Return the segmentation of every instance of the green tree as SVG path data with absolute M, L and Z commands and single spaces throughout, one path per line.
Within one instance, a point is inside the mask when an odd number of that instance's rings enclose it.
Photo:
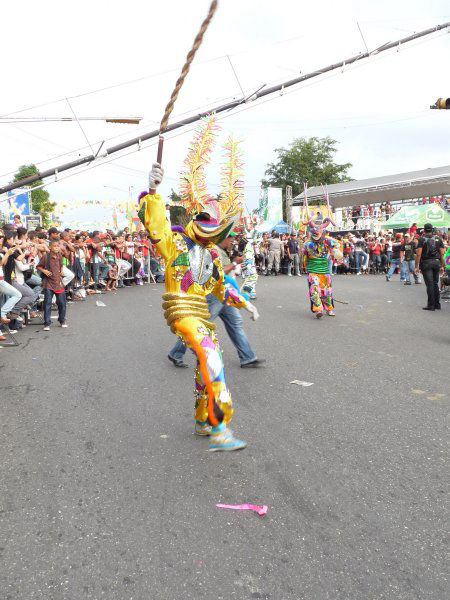
M 185 227 L 191 218 L 187 213 L 185 208 L 181 206 L 170 206 L 169 211 L 170 209 L 170 219 L 172 225 L 179 225 Z
M 172 202 L 181 202 L 181 197 L 177 192 L 176 193 L 172 187 L 169 197 Z
M 32 211 L 41 215 L 43 224 L 44 226 L 48 226 L 51 220 L 49 215 L 54 211 L 56 204 L 50 201 L 50 196 L 49 192 L 42 188 L 32 190 L 31 194 L 32 200 Z M 14 181 L 18 182 L 22 179 L 38 173 L 37 167 L 33 163 L 28 165 L 21 165 L 14 177 Z M 42 180 L 37 180 L 29 186 L 32 188 L 43 184 Z
M 282 187 L 284 200 L 286 186 L 292 186 L 292 193 L 294 197 L 303 191 L 303 184 L 307 183 L 309 187 L 324 184 L 336 183 L 351 180 L 347 173 L 352 163 L 338 164 L 334 162 L 337 142 L 329 137 L 322 138 L 313 137 L 309 138 L 295 138 L 288 148 L 279 148 L 275 149 L 278 158 L 276 162 L 268 164 L 265 173 L 265 177 L 262 181 L 262 186 Z M 283 203 L 283 216 L 286 218 L 284 202 Z
M 189 215 L 187 213 L 185 208 L 179 204 L 177 204 L 169 207 L 170 214 L 171 225 L 179 225 L 185 227 L 190 219 Z M 172 188 L 169 197 L 172 202 L 181 203 L 182 200 L 180 195 Z

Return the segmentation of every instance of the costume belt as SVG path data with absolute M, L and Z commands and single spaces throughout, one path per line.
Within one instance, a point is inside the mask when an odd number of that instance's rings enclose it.
M 163 301 L 162 306 L 164 310 L 164 317 L 172 332 L 176 333 L 173 326 L 174 322 L 186 317 L 193 317 L 198 319 L 208 328 L 213 330 L 217 327 L 209 321 L 211 316 L 208 308 L 208 304 L 204 296 L 194 294 L 172 293 L 167 292 L 162 295 Z

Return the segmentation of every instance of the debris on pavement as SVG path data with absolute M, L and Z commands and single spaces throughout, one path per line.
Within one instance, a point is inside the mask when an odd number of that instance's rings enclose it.
M 315 384 L 312 382 L 303 381 L 299 380 L 294 380 L 289 383 L 292 384 L 293 384 L 305 387 L 307 387 Z
M 265 515 L 268 510 L 268 506 L 263 504 L 263 506 L 245 503 L 243 504 L 228 504 L 216 503 L 216 507 L 228 509 L 241 510 L 251 510 L 255 512 L 260 515 Z
M 100 307 L 106 307 L 106 303 L 105 305 L 102 301 L 97 300 L 96 303 L 97 306 Z

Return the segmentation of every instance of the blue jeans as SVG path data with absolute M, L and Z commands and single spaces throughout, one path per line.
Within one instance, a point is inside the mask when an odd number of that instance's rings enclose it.
M 211 316 L 211 322 L 219 316 L 223 322 L 230 339 L 237 351 L 241 365 L 249 363 L 253 361 L 257 358 L 251 347 L 242 325 L 242 318 L 238 309 L 221 303 L 216 297 L 211 294 L 207 296 L 208 306 Z M 186 346 L 179 337 L 175 345 L 170 351 L 169 356 L 176 360 L 182 360 L 186 351 Z
M 391 261 L 391 265 L 388 271 L 387 276 L 390 279 L 395 270 L 400 266 L 400 258 L 392 258 Z
M 414 277 L 414 280 L 417 282 L 418 278 L 414 271 L 415 267 L 415 261 L 416 260 L 412 259 L 410 260 L 404 260 L 401 264 L 401 269 L 402 277 L 406 282 L 410 282 L 410 274 L 412 273 Z
M 297 275 L 299 274 L 299 256 L 298 254 L 294 254 L 288 264 L 288 275 L 292 274 L 292 267 L 294 267 L 294 274 Z
M 107 277 L 110 267 L 111 266 L 106 263 L 102 262 L 98 263 L 93 262 L 93 275 L 95 284 L 98 284 L 99 280 L 99 279 L 103 280 Z
M 362 266 L 366 266 L 367 261 L 368 257 L 367 253 L 361 250 L 356 250 L 355 253 L 355 264 L 357 272 L 360 272 Z
M 381 268 L 381 257 L 380 255 L 376 255 L 374 254 L 372 259 L 373 267 L 377 270 Z
M 9 313 L 20 300 L 22 297 L 22 293 L 4 280 L 0 280 L 0 304 L 1 316 L 4 317 Z
M 45 326 L 51 326 L 51 314 L 52 298 L 54 294 L 56 297 L 56 302 L 58 310 L 58 320 L 61 324 L 65 322 L 66 314 L 66 296 L 65 292 L 60 293 L 56 294 L 52 290 L 45 288 L 44 291 L 44 322 Z

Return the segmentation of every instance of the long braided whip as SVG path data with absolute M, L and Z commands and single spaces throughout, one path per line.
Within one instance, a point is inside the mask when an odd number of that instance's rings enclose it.
M 163 133 L 166 128 L 175 103 L 179 94 L 181 88 L 188 73 L 191 65 L 196 53 L 202 42 L 205 33 L 216 11 L 218 4 L 218 0 L 212 0 L 209 11 L 201 26 L 199 31 L 194 41 L 192 48 L 186 56 L 186 60 L 180 75 L 173 90 L 169 101 L 165 109 L 164 115 L 161 121 L 160 128 L 160 134 Z

